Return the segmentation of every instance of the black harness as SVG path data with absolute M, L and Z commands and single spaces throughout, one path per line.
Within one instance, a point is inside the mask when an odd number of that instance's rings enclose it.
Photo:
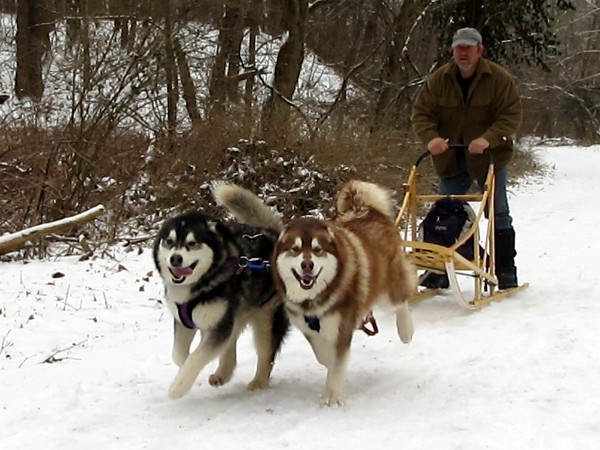
M 189 329 L 195 329 L 197 328 L 193 320 L 192 315 L 194 308 L 207 299 L 223 294 L 227 283 L 223 283 L 210 290 L 197 296 L 190 300 L 182 304 L 176 304 L 179 319 L 184 326 Z M 227 262 L 238 267 L 238 271 L 236 275 L 244 269 L 259 270 L 268 270 L 270 265 L 269 261 L 261 258 L 249 258 L 245 256 L 231 256 L 227 258 Z M 259 306 L 263 306 L 272 296 L 268 296 Z M 315 318 L 318 325 L 318 318 Z
M 182 324 L 189 329 L 196 329 L 196 327 L 192 317 L 192 313 L 195 307 L 207 299 L 222 294 L 225 289 L 225 283 L 222 283 L 214 288 L 193 298 L 193 299 L 181 304 L 176 304 L 179 318 Z
M 363 323 L 357 328 L 364 332 L 369 336 L 375 336 L 378 332 L 378 327 L 375 319 L 372 313 L 370 313 L 363 319 Z M 309 316 L 304 315 L 304 319 L 309 328 L 314 331 L 320 332 L 320 320 L 318 317 L 313 315 Z

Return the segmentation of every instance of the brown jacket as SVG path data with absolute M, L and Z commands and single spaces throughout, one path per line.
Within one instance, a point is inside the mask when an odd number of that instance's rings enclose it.
M 466 144 L 481 136 L 489 141 L 494 163 L 499 167 L 504 167 L 511 159 L 513 152 L 512 138 L 516 133 L 521 122 L 522 112 L 520 98 L 514 81 L 509 73 L 501 66 L 481 57 L 476 70 L 475 78 L 470 87 L 466 104 L 463 99 L 463 95 L 457 80 L 458 68 L 453 60 L 437 70 L 430 76 L 419 92 L 413 106 L 412 119 L 413 130 L 425 145 L 433 138 L 438 137 L 448 139 L 450 144 Z M 439 176 L 455 176 L 458 172 L 456 150 L 450 150 L 433 157 L 434 168 Z M 472 155 L 466 152 L 468 170 L 472 178 L 478 178 L 485 175 L 489 161 L 489 155 Z

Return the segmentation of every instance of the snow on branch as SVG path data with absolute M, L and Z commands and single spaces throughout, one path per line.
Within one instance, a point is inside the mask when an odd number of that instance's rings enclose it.
M 59 220 L 44 224 L 37 225 L 17 232 L 0 236 L 0 255 L 12 252 L 21 248 L 28 242 L 42 236 L 66 230 L 75 225 L 80 225 L 91 221 L 105 212 L 104 205 L 99 205 L 95 207 L 76 215 L 64 218 Z

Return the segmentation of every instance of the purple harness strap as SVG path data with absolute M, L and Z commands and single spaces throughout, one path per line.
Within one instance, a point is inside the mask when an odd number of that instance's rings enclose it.
M 196 327 L 192 318 L 192 311 L 195 306 L 195 302 L 189 301 L 183 304 L 176 304 L 177 307 L 179 318 L 183 325 L 189 329 L 195 329 Z
M 176 304 L 179 318 L 183 325 L 189 329 L 197 329 L 192 317 L 192 313 L 194 308 L 205 299 L 222 294 L 225 288 L 225 283 L 224 283 L 215 287 L 211 290 L 183 304 Z M 248 258 L 244 256 L 231 256 L 226 259 L 227 261 L 241 269 L 247 268 L 257 270 L 264 270 L 269 268 L 269 261 L 261 258 Z M 260 304 L 260 306 L 271 298 L 268 295 L 264 302 Z

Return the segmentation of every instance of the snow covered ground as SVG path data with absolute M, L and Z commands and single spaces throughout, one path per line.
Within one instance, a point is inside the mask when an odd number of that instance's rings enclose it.
M 172 319 L 161 304 L 162 286 L 153 267 L 150 250 L 126 252 L 115 247 L 111 256 L 85 261 L 70 257 L 28 262 L 0 263 L 0 447 L 4 449 L 160 449 L 164 448 L 273 449 L 345 449 L 376 448 L 435 449 L 596 449 L 600 443 L 600 360 L 598 353 L 600 302 L 595 285 L 600 192 L 595 182 L 600 164 L 600 145 L 589 147 L 537 147 L 532 151 L 553 168 L 545 178 L 523 180 L 510 196 L 517 231 L 519 278 L 532 284 L 525 292 L 475 312 L 463 309 L 449 296 L 441 296 L 412 305 L 416 331 L 412 344 L 402 345 L 396 335 L 392 317 L 378 316 L 380 333 L 372 338 L 356 332 L 346 384 L 346 404 L 339 408 L 320 408 L 317 401 L 325 383 L 325 369 L 318 365 L 303 337 L 293 329 L 274 368 L 271 388 L 261 392 L 247 392 L 245 386 L 253 374 L 255 359 L 249 333 L 243 335 L 238 351 L 239 366 L 231 383 L 215 390 L 206 381 L 214 365 L 203 372 L 189 395 L 175 402 L 167 399 L 167 389 L 177 369 L 170 359 Z

